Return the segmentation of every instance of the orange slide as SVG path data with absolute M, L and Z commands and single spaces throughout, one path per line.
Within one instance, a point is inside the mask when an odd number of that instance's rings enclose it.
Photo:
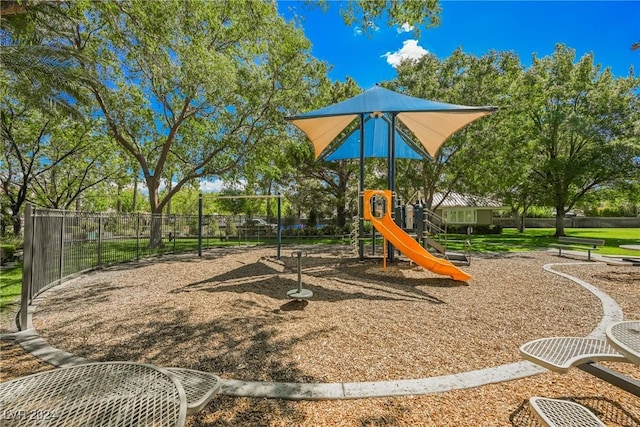
M 392 205 L 391 200 L 391 191 L 387 190 L 364 190 L 364 219 L 369 220 L 378 231 L 395 247 L 417 264 L 437 274 L 448 276 L 455 280 L 464 281 L 471 279 L 471 276 L 459 269 L 446 259 L 439 258 L 432 255 L 415 240 L 396 225 L 391 216 L 390 210 Z M 373 216 L 371 206 L 371 197 L 379 195 L 386 199 L 387 212 L 383 212 L 380 218 Z

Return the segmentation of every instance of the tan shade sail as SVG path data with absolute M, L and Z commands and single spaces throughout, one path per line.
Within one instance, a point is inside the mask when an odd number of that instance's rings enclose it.
M 359 115 L 352 113 L 351 115 L 320 117 L 304 119 L 299 119 L 291 120 L 292 123 L 303 131 L 313 143 L 316 160 L 324 150 L 340 133 L 347 126 Z
M 383 114 L 394 115 L 410 129 L 429 154 L 433 156 L 444 142 L 455 132 L 475 120 L 496 110 L 496 107 L 486 106 L 476 107 L 442 103 L 408 96 L 376 86 L 359 95 L 344 101 L 317 110 L 293 117 L 288 118 L 289 121 L 303 131 L 312 142 L 316 158 L 320 157 L 323 152 L 340 133 L 347 126 L 359 115 Z M 354 142 L 348 138 L 349 144 Z M 367 139 L 365 135 L 365 144 Z
M 397 115 L 398 120 L 402 121 L 413 133 L 429 154 L 433 157 L 444 142 L 454 133 L 477 119 L 490 113 L 490 111 L 460 112 L 429 112 L 401 113 Z

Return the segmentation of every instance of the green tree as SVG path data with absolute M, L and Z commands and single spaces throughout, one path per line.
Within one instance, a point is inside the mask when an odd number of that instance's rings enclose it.
M 86 62 L 88 58 L 79 56 L 79 52 L 66 41 L 72 36 L 76 21 L 67 13 L 68 7 L 62 2 L 54 2 L 43 0 L 3 0 L 0 6 L 0 37 L 2 44 L 0 51 L 0 83 L 29 96 L 32 104 L 40 105 L 44 109 L 57 108 L 80 117 L 78 101 L 86 101 L 88 94 L 82 89 L 89 77 L 82 68 L 77 67 L 78 59 L 82 58 Z
M 347 25 L 357 25 L 362 29 L 365 34 L 375 30 L 378 21 L 385 17 L 387 26 L 400 26 L 409 25 L 413 30 L 416 35 L 420 34 L 419 26 L 423 25 L 428 28 L 440 25 L 440 13 L 441 11 L 438 0 L 397 0 L 393 1 L 383 0 L 353 0 L 345 3 L 341 11 L 344 20 Z M 326 4 L 323 0 L 320 4 Z
M 96 63 L 83 64 L 101 84 L 91 84 L 90 89 L 106 123 L 108 132 L 122 148 L 136 160 L 148 188 L 151 212 L 160 214 L 167 203 L 185 184 L 202 177 L 222 176 L 237 167 L 244 158 L 270 135 L 277 135 L 285 127 L 283 117 L 292 109 L 300 108 L 305 103 L 308 88 L 314 85 L 315 76 L 324 74 L 324 67 L 309 56 L 309 43 L 300 31 L 278 16 L 275 5 L 269 2 L 201 1 L 176 2 L 170 14 L 166 13 L 166 3 L 132 0 L 115 3 L 91 3 L 73 41 L 74 46 L 84 55 L 96 59 Z M 173 171 L 176 182 L 162 197 L 158 189 L 168 167 Z M 162 245 L 160 233 L 152 233 L 152 246 Z
M 44 111 L 30 104 L 30 100 L 10 95 L 11 88 L 5 86 L 0 101 L 0 147 L 2 151 L 0 162 L 0 182 L 9 212 L 14 234 L 17 238 L 21 229 L 21 212 L 25 202 L 29 200 L 42 206 L 51 205 L 36 196 L 37 191 L 46 179 L 57 173 L 63 173 L 64 165 L 68 166 L 78 161 L 78 156 L 83 156 L 85 163 L 84 171 L 97 170 L 95 159 L 100 155 L 91 138 L 76 138 L 75 132 L 86 132 L 87 123 L 79 123 L 75 120 L 61 114 L 55 110 Z M 73 191 L 75 197 L 80 189 L 87 188 L 89 181 L 85 180 Z
M 295 180 L 299 188 L 290 192 L 289 197 L 293 200 L 304 201 L 304 207 L 309 211 L 313 208 L 318 215 L 324 210 L 327 215 L 335 215 L 334 224 L 341 227 L 345 226 L 350 213 L 348 200 L 350 192 L 354 200 L 357 196 L 358 162 L 351 160 L 329 161 L 318 161 L 314 159 L 314 152 L 310 143 L 301 145 L 297 143 L 289 147 L 289 156 L 295 166 L 294 172 Z M 338 82 L 326 87 L 316 102 L 320 102 L 324 105 L 329 105 L 352 97 L 362 92 L 355 81 L 348 77 L 344 83 Z M 360 120 L 355 120 L 349 127 L 338 136 L 338 141 L 358 124 Z M 291 193 L 295 192 L 306 193 L 303 197 L 296 197 Z M 357 185 L 352 185 L 355 179 Z
M 95 124 L 91 122 L 72 120 L 64 120 L 51 129 L 49 136 L 50 141 L 46 154 L 48 158 L 61 159 L 34 176 L 31 185 L 32 199 L 37 205 L 55 209 L 70 209 L 79 197 L 87 190 L 104 182 L 113 187 L 117 187 L 116 178 L 123 173 L 121 157 L 113 154 L 117 152 L 117 147 L 111 140 L 94 132 Z M 64 155 L 75 147 L 80 147 L 68 156 Z
M 198 211 L 199 190 L 190 185 L 184 187 L 181 191 L 174 196 L 171 201 L 172 205 L 171 214 L 186 215 L 197 215 Z M 205 212 L 206 214 L 211 212 Z
M 233 176 L 233 182 L 239 187 L 244 187 L 244 194 L 251 195 L 275 196 L 283 191 L 282 184 L 287 174 L 291 172 L 291 168 L 295 168 L 287 154 L 287 147 L 294 143 L 299 142 L 284 132 L 279 135 L 265 137 L 264 143 L 259 145 L 235 170 Z M 268 221 L 275 222 L 276 208 L 276 199 L 270 197 L 259 201 L 255 200 L 245 202 L 245 212 L 249 213 L 250 208 L 255 207 L 256 203 L 264 203 Z
M 481 195 L 495 195 L 495 187 L 485 184 L 490 182 L 489 171 L 496 170 L 496 152 L 504 148 L 504 129 L 501 125 L 500 111 L 471 124 L 455 134 L 445 142 L 432 159 L 426 159 L 417 165 L 415 161 L 401 161 L 398 165 L 397 189 L 407 199 L 419 192 L 429 209 L 436 209 L 432 199 L 437 192 L 447 193 L 452 191 L 470 192 Z M 403 62 L 397 69 L 398 75 L 389 85 L 410 95 L 442 102 L 465 105 L 501 105 L 510 86 L 520 70 L 518 57 L 511 53 L 490 52 L 480 57 L 467 54 L 458 49 L 449 57 L 441 60 L 431 54 L 425 56 L 418 61 Z
M 588 194 L 600 188 L 622 180 L 630 180 L 638 174 L 640 150 L 638 122 L 640 112 L 637 92 L 640 80 L 632 76 L 624 78 L 615 78 L 609 69 L 601 70 L 600 66 L 593 63 L 593 56 L 589 53 L 576 61 L 575 51 L 563 45 L 557 45 L 555 51 L 550 57 L 534 58 L 531 68 L 525 72 L 516 95 L 521 103 L 521 117 L 520 124 L 535 147 L 530 158 L 532 175 L 538 182 L 546 196 L 545 202 L 556 209 L 556 236 L 564 235 L 563 219 L 566 213 Z

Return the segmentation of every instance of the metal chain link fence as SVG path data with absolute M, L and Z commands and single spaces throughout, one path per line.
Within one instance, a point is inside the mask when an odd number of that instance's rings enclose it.
M 216 246 L 223 242 L 252 243 L 274 238 L 274 229 L 249 226 L 249 219 L 244 216 L 207 215 L 202 217 L 202 235 L 199 234 L 199 215 L 156 215 L 148 213 L 95 213 L 47 209 L 37 209 L 28 204 L 25 211 L 23 279 L 20 322 L 21 330 L 27 327 L 27 307 L 33 298 L 47 288 L 57 285 L 76 274 L 90 270 L 164 254 L 198 251 Z

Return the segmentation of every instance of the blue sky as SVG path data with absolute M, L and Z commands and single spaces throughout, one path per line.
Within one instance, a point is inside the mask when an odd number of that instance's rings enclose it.
M 388 28 L 384 22 L 377 22 L 379 28 L 368 36 L 360 33 L 359 28 L 346 26 L 339 15 L 340 3 L 330 1 L 326 14 L 317 8 L 312 9 L 297 1 L 278 1 L 279 10 L 288 19 L 294 11 L 303 18 L 302 28 L 312 44 L 312 55 L 333 66 L 330 76 L 332 80 L 344 81 L 346 76 L 353 77 L 364 90 L 378 82 L 395 78 L 395 71 L 390 62 L 406 56 L 418 57 L 428 51 L 443 59 L 460 46 L 465 52 L 481 55 L 492 49 L 516 52 L 525 66 L 530 65 L 533 53 L 540 57 L 551 55 L 556 43 L 563 43 L 575 50 L 578 57 L 593 51 L 595 62 L 609 68 L 618 76 L 626 76 L 631 65 L 635 66 L 636 76 L 640 71 L 640 50 L 631 51 L 631 44 L 640 41 L 640 0 L 632 1 L 442 1 L 441 26 L 422 31 L 418 39 L 412 32 L 403 32 L 398 28 Z

